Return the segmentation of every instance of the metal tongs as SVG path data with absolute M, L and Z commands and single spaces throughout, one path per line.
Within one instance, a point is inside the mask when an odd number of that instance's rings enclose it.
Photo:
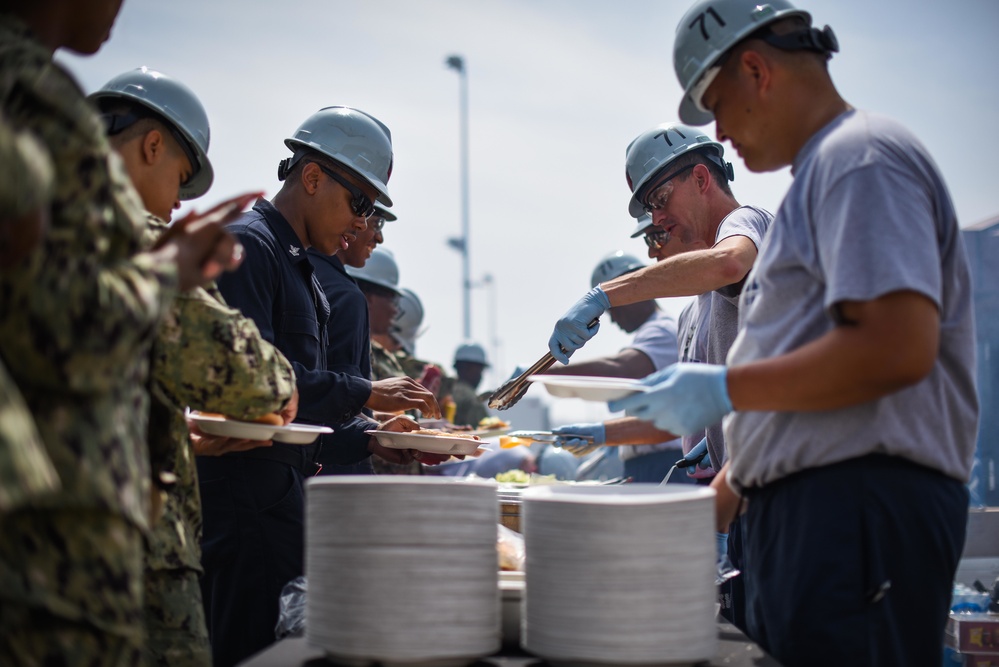
M 539 442 L 549 444 L 556 444 L 568 439 L 578 439 L 592 442 L 593 437 L 585 435 L 577 435 L 565 436 L 556 434 L 550 431 L 538 431 L 523 430 L 509 432 L 506 437 L 519 440 Z
M 488 407 L 497 410 L 505 410 L 516 404 L 524 395 L 530 386 L 531 381 L 527 379 L 532 375 L 542 374 L 554 365 L 557 361 L 549 351 L 537 362 L 520 375 L 505 383 L 490 396 L 488 402 Z M 588 328 L 592 328 L 599 322 L 599 318 L 595 318 L 588 324 Z

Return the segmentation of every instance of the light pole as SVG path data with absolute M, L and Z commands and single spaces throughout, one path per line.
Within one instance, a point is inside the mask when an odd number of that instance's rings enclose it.
M 469 202 L 468 169 L 468 93 L 467 74 L 463 58 L 458 55 L 449 55 L 445 61 L 447 67 L 456 71 L 459 75 L 460 151 L 462 236 L 458 238 L 450 238 L 447 243 L 462 254 L 463 321 L 463 332 L 464 340 L 471 340 L 471 315 L 470 311 L 471 299 L 471 290 L 469 248 Z

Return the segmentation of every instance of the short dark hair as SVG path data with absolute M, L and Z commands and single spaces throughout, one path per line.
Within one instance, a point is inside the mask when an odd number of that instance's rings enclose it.
M 355 171 L 324 154 L 316 150 L 300 148 L 293 157 L 282 161 L 279 168 L 279 174 L 280 180 L 293 180 L 309 162 L 315 163 L 324 168 L 335 172 L 341 175 L 351 178 L 359 184 L 364 185 L 368 183 L 367 179 L 359 175 Z M 290 167 L 285 166 L 294 160 Z
M 187 154 L 185 147 L 178 142 L 187 141 L 180 135 L 174 124 L 164 118 L 146 105 L 123 98 L 106 98 L 98 100 L 98 106 L 109 142 L 115 147 L 120 146 L 136 138 L 145 136 L 149 132 L 155 129 L 165 136 L 171 136 L 177 143 L 176 147 L 168 142 L 169 147 Z M 115 121 L 131 116 L 138 118 L 119 131 L 113 131 Z M 197 169 L 197 164 L 192 162 L 192 169 Z
M 728 195 L 732 195 L 727 171 L 714 160 L 721 160 L 713 150 L 708 148 L 691 150 L 681 155 L 674 160 L 664 169 L 663 173 L 676 173 L 685 168 L 700 164 L 706 166 L 721 190 Z M 684 181 L 691 176 L 690 171 L 677 176 L 678 180 Z M 662 177 L 658 177 L 651 182 L 659 181 Z M 708 157 L 709 150 L 712 157 Z

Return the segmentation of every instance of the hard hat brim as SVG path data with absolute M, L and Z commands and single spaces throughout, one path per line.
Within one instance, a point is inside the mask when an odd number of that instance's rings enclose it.
M 350 275 L 359 283 L 366 282 L 392 291 L 398 296 L 402 296 L 402 293 L 397 286 L 395 286 L 385 281 L 374 279 L 367 277 L 361 277 L 351 274 L 348 270 L 348 275 Z
M 639 222 L 631 234 L 629 238 L 638 238 L 642 236 L 651 228 L 655 226 L 651 221 L 649 222 Z
M 214 179 L 214 172 L 210 162 L 205 155 L 198 151 L 198 157 L 202 162 L 200 170 L 186 183 L 180 188 L 179 195 L 179 199 L 185 201 L 197 198 L 205 194 L 210 188 Z
M 630 198 L 628 211 L 632 218 L 638 219 L 647 213 L 646 212 L 643 204 L 638 200 L 636 195 L 634 195 Z
M 701 126 L 709 124 L 714 121 L 714 117 L 712 113 L 700 110 L 693 101 L 688 93 L 684 95 L 680 104 L 678 113 L 682 122 L 694 126 Z

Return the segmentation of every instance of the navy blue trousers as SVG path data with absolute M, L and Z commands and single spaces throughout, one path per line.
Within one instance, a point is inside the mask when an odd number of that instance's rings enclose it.
M 271 459 L 224 457 L 199 457 L 198 464 L 204 521 L 202 562 L 205 572 L 201 583 L 214 667 L 231 667 L 275 642 L 275 628 L 278 617 L 280 592 L 285 584 L 304 573 L 304 500 L 303 475 L 297 468 Z
M 683 455 L 682 448 L 678 448 L 657 451 L 635 457 L 624 461 L 624 473 L 626 477 L 631 477 L 634 483 L 661 483 L 668 473 L 670 469 Z M 673 472 L 669 484 L 695 484 L 694 478 L 686 476 L 686 470 L 678 469 Z
M 785 667 L 940 667 L 942 639 L 952 593 L 953 579 L 964 545 L 968 503 L 967 488 L 956 479 L 896 457 L 872 455 L 816 469 L 807 470 L 747 493 L 749 500 L 743 524 L 743 553 L 747 622 L 750 636 Z

